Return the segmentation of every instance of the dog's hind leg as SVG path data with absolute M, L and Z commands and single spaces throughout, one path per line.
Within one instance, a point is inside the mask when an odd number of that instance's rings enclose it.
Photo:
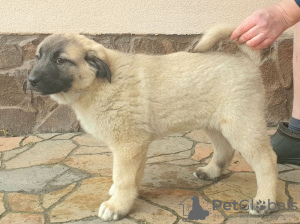
M 223 125 L 222 130 L 223 135 L 226 136 L 233 148 L 240 152 L 242 156 L 250 165 L 256 174 L 257 184 L 257 193 L 254 199 L 249 204 L 249 214 L 268 214 L 275 207 L 276 197 L 277 175 L 277 160 L 276 155 L 271 146 L 264 119 L 262 114 L 252 111 L 251 114 L 244 114 L 244 118 L 243 123 L 234 119 Z M 255 118 L 251 120 L 248 118 Z
M 106 221 L 113 220 L 117 220 L 127 215 L 131 208 L 138 194 L 138 188 L 142 178 L 144 172 L 146 157 L 147 150 L 149 145 L 147 141 L 142 142 L 135 139 L 136 140 L 129 143 L 123 142 L 118 145 L 114 145 L 112 148 L 114 161 L 113 166 L 113 181 L 114 183 L 111 189 L 112 197 L 107 201 L 102 203 L 100 207 L 98 216 L 102 219 Z
M 226 138 L 222 135 L 220 131 L 214 130 L 205 130 L 206 134 L 208 135 L 212 142 L 214 146 L 214 151 L 212 159 L 207 166 L 203 167 L 199 167 L 194 173 L 195 176 L 201 179 L 213 179 L 219 177 L 222 173 L 229 165 L 231 161 L 234 154 L 234 150 Z

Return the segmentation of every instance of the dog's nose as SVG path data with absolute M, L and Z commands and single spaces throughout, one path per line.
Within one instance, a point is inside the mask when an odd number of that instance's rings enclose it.
M 30 83 L 33 87 L 37 86 L 37 85 L 39 81 L 37 78 L 32 77 L 28 78 L 28 79 Z

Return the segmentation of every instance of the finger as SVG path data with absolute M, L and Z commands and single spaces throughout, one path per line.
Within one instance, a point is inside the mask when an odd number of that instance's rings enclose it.
M 250 40 L 256 36 L 257 36 L 258 33 L 256 25 L 255 27 L 253 27 L 245 33 L 238 38 L 237 41 L 238 44 L 242 44 L 248 41 L 249 40 Z
M 257 50 L 265 48 L 271 44 L 271 43 L 275 41 L 272 39 L 266 39 L 259 44 L 254 47 L 251 47 L 252 49 Z
M 247 31 L 245 27 L 242 25 L 241 25 L 235 30 L 234 30 L 230 37 L 231 41 L 232 40 L 238 39 L 241 35 Z
M 238 38 L 249 30 L 253 28 L 256 24 L 253 20 L 245 20 L 245 21 L 241 23 L 235 31 L 233 31 L 232 35 L 231 33 L 230 39 L 233 40 L 238 39 Z
M 258 45 L 264 41 L 265 39 L 266 41 L 266 37 L 264 33 L 260 33 L 251 38 L 246 41 L 245 41 L 247 45 L 247 46 L 252 47 L 254 47 Z

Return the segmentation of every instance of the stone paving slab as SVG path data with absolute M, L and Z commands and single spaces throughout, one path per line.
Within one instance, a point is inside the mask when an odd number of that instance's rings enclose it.
M 37 166 L 29 167 L 21 169 L 8 170 L 4 170 L 0 172 L 0 192 L 23 192 L 33 194 L 37 194 L 41 192 L 46 187 L 47 183 L 54 179 L 58 176 L 65 172 L 68 168 L 68 167 L 57 164 L 56 165 L 44 166 Z
M 19 193 L 9 193 L 7 199 L 12 211 L 14 211 L 19 212 L 17 211 L 26 212 L 32 212 L 39 213 L 43 212 L 43 210 L 39 202 L 39 196 L 37 195 L 30 195 Z
M 4 137 L 0 138 L 0 152 L 12 150 L 13 149 L 19 147 L 19 145 L 20 141 L 24 138 L 22 137 L 17 137 L 3 138 Z
M 38 214 L 20 213 L 9 213 L 0 220 L 0 224 L 21 224 L 19 223 L 26 224 L 44 224 L 45 222 L 44 216 L 42 214 Z
M 273 213 L 268 216 L 260 217 L 251 216 L 242 209 L 234 210 L 228 210 L 223 207 L 214 208 L 214 200 L 225 202 L 248 200 L 255 196 L 256 188 L 255 174 L 252 169 L 239 153 L 236 152 L 227 172 L 216 181 L 204 181 L 195 178 L 192 174 L 198 166 L 204 166 L 211 160 L 213 153 L 213 147 L 204 132 L 199 129 L 191 132 L 174 134 L 152 143 L 149 148 L 147 163 L 144 177 L 138 198 L 128 216 L 118 222 L 104 222 L 97 217 L 98 209 L 101 203 L 109 198 L 108 191 L 112 183 L 112 153 L 105 144 L 84 133 L 51 133 L 14 137 L 0 137 L 0 224 L 44 224 L 60 224 L 64 223 L 81 224 L 92 224 L 105 223 L 128 224 L 172 223 L 176 224 L 193 223 L 300 223 L 300 166 L 285 164 L 278 164 L 279 179 L 278 186 L 278 202 L 285 202 L 289 207 Z M 189 215 L 192 211 L 194 200 L 199 200 L 199 204 L 206 215 L 203 220 L 190 220 Z M 270 129 L 269 134 L 274 133 L 275 129 Z
M 40 138 L 35 136 L 29 136 L 25 138 L 22 143 L 22 146 L 24 146 L 28 144 L 31 145 L 37 142 L 39 142 L 43 140 L 43 139 Z
M 37 143 L 30 149 L 20 154 L 16 157 L 5 163 L 7 169 L 12 169 L 31 166 L 49 164 L 56 164 L 62 161 L 71 151 L 77 147 L 75 144 L 68 140 L 48 140 L 50 141 L 45 141 Z

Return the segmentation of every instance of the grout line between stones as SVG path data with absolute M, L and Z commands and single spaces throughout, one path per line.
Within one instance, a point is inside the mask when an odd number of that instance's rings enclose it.
M 7 214 L 12 211 L 12 210 L 9 203 L 8 198 L 8 193 L 4 193 L 3 200 L 2 199 L 5 210 L 5 211 L 2 215 L 1 213 L 0 219 L 4 217 Z
M 202 197 L 202 199 L 203 197 L 205 201 L 212 205 L 212 200 L 205 194 L 203 190 L 199 192 Z M 223 217 L 224 219 L 223 223 L 224 221 L 225 223 L 225 221 L 228 217 L 224 211 L 220 208 L 217 208 L 217 211 L 219 211 Z
M 72 143 L 76 145 L 77 146 L 73 149 L 72 149 L 70 153 L 67 154 L 69 155 L 66 155 L 64 159 L 63 159 L 58 163 L 63 163 L 67 158 L 73 155 L 76 150 L 81 146 L 73 140 L 71 140 Z
M 24 140 L 29 136 L 24 136 L 23 138 L 19 143 L 19 148 L 24 146 L 23 145 Z M 14 150 L 14 149 L 13 148 L 13 150 Z
M 83 180 L 79 180 L 76 184 L 72 190 L 63 196 L 56 202 L 47 208 L 45 209 L 45 213 L 49 213 L 50 211 L 51 210 L 59 204 L 63 202 L 66 198 L 79 188 L 81 185 Z M 42 199 L 43 201 L 43 196 Z
M 55 141 L 60 141 L 64 139 L 53 139 L 55 137 L 60 136 L 58 135 L 63 135 L 63 133 L 58 133 L 57 135 L 50 137 L 52 138 L 47 139 L 45 139 L 40 136 L 37 135 L 39 134 L 25 136 L 19 143 L 19 147 L 14 148 L 8 151 L 6 151 L 2 152 L 1 159 L 4 163 L 13 159 L 27 151 L 29 151 L 31 149 L 38 143 L 50 140 Z M 28 149 L 25 150 L 19 153 L 7 160 L 3 160 L 2 158 L 5 153 L 5 152 L 9 152 L 15 150 L 22 149 L 20 148 L 25 147 L 28 146 Z M 33 144 L 29 144 L 23 145 L 24 140 L 30 136 L 35 136 L 43 140 L 42 141 L 31 143 Z M 78 146 L 80 144 L 75 144 L 75 141 L 71 140 L 72 138 L 78 136 L 77 134 L 76 136 L 74 136 L 70 139 L 65 139 L 66 140 L 70 140 L 76 145 Z M 1 163 L 1 167 L 2 169 L 2 165 Z
M 289 206 L 288 204 L 289 208 L 292 204 L 292 203 L 294 200 L 290 194 L 288 190 L 289 183 L 285 182 L 285 193 L 289 200 Z
M 90 217 L 86 217 L 78 220 L 72 220 L 61 222 L 50 222 L 49 220 L 49 223 L 44 223 L 47 224 L 70 224 L 76 222 L 84 222 L 89 221 L 100 220 L 102 221 L 100 222 L 104 224 L 107 222 L 103 221 L 97 216 L 88 216 Z M 109 223 L 113 222 L 115 221 L 111 221 Z M 124 217 L 127 218 L 129 217 Z
M 16 154 L 16 155 L 12 157 L 7 160 L 3 160 L 4 166 L 5 164 L 5 163 L 15 158 L 24 153 L 28 151 L 34 147 L 36 143 L 33 144 L 28 146 L 28 149 L 25 149 L 25 150 L 21 152 Z M 26 147 L 28 144 L 27 145 L 20 147 L 7 151 L 8 152 L 15 150 L 21 149 L 22 147 Z M 5 167 L 4 170 L 6 167 L 5 165 Z
M 0 169 L 1 171 L 5 169 L 5 163 L 3 159 L 4 154 L 2 153 L 0 153 L 0 163 L 1 161 Z
M 51 137 L 46 139 L 41 136 L 38 135 L 40 134 L 44 134 L 42 133 L 38 133 L 33 136 L 35 136 L 42 139 L 46 141 L 49 140 L 56 140 L 54 139 L 53 138 L 61 135 L 65 133 L 52 133 L 55 134 Z
M 190 151 L 192 149 L 188 149 L 186 150 L 180 151 L 172 153 L 168 153 L 162 154 L 156 156 L 155 154 L 155 156 L 147 157 L 147 159 L 154 158 L 166 155 L 171 155 L 175 154 L 173 155 L 178 154 L 184 152 Z
M 287 173 L 291 171 L 294 171 L 295 169 L 291 167 L 289 168 L 292 168 L 288 170 L 284 170 L 279 172 L 278 173 L 282 174 Z
M 283 180 L 279 178 L 280 180 L 284 181 L 284 182 L 289 184 L 300 185 L 300 183 L 286 180 Z
M 142 223 L 137 220 L 131 217 L 129 216 L 131 215 L 127 215 L 125 218 L 129 219 L 129 220 L 134 222 L 138 224 L 140 224 Z M 146 223 L 145 222 L 145 224 L 146 224 Z
M 159 204 L 155 203 L 148 199 L 144 197 L 140 196 L 138 198 L 150 204 L 160 208 L 164 210 L 166 210 L 170 212 L 177 217 L 176 221 L 174 222 L 179 221 L 179 217 L 180 217 L 174 210 L 169 208 L 165 206 L 163 206 Z

